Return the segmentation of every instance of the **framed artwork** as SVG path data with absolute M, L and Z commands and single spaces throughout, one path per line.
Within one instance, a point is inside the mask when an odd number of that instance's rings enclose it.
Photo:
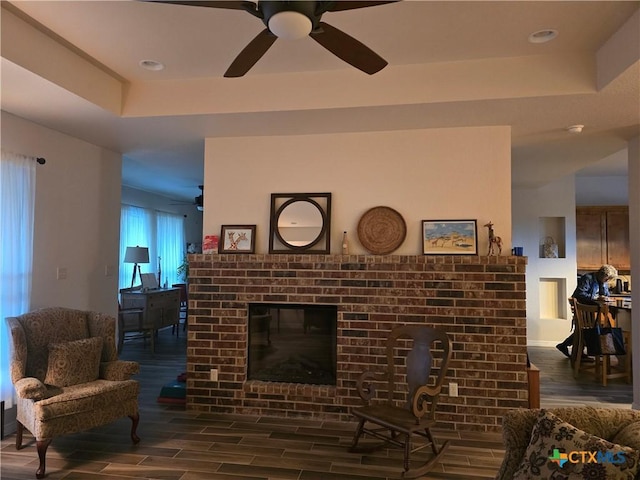
M 255 253 L 255 239 L 256 225 L 222 225 L 219 244 L 219 253 Z
M 211 254 L 218 253 L 219 249 L 219 235 L 206 235 L 203 244 L 202 249 L 202 253 L 207 254 Z
M 428 255 L 436 255 L 440 254 L 453 255 L 478 255 L 477 238 L 477 220 L 422 220 L 423 246 L 423 254 Z

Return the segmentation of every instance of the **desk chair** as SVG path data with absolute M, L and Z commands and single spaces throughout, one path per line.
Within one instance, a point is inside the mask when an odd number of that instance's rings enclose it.
M 126 334 L 129 333 L 133 333 L 137 334 L 126 338 L 142 338 L 144 343 L 146 336 L 152 334 L 151 330 L 144 328 L 144 308 L 122 308 L 120 301 L 118 304 L 118 333 L 117 352 L 121 354 Z M 139 290 L 141 287 L 136 287 L 132 288 L 122 288 L 119 293 Z
M 123 309 L 119 302 L 118 307 L 118 340 L 117 349 L 118 353 L 122 352 L 124 342 L 126 333 L 137 333 L 136 338 L 146 338 L 147 333 L 143 328 L 143 321 L 144 309 L 140 308 L 131 308 Z M 135 338 L 130 336 L 127 338 Z
M 180 320 L 184 319 L 183 322 L 183 331 L 186 331 L 188 319 L 188 293 L 187 284 L 183 283 L 173 284 L 172 287 L 180 289 L 180 312 L 179 316 Z M 176 326 L 175 324 L 172 328 L 172 335 L 176 331 L 178 337 L 179 335 L 179 324 Z
M 600 309 L 598 305 L 588 305 L 579 303 L 575 298 L 570 298 L 573 315 L 574 328 L 573 343 L 571 354 L 571 362 L 573 370 L 574 378 L 578 377 L 580 371 L 594 369 L 597 373 L 600 368 L 601 357 L 589 358 L 590 363 L 586 363 L 584 357 L 585 343 L 583 330 L 589 328 L 594 328 L 599 319 Z
M 595 361 L 593 365 L 586 366 L 582 362 L 582 355 L 585 345 L 583 331 L 587 328 L 593 328 L 598 324 L 605 327 L 611 326 L 611 317 L 607 304 L 589 305 L 580 303 L 574 297 L 573 301 L 576 321 L 576 327 L 574 339 L 574 346 L 572 350 L 572 356 L 574 375 L 576 379 L 581 369 L 591 368 L 595 369 L 596 378 L 606 387 L 608 379 L 625 378 L 627 383 L 631 383 L 631 358 L 629 332 L 624 332 L 624 338 L 626 355 L 618 357 L 618 365 L 615 366 L 611 364 L 611 355 L 597 355 L 593 356 Z

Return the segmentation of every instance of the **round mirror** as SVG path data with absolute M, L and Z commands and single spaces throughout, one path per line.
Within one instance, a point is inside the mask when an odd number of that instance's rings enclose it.
M 281 242 L 289 246 L 289 247 L 302 249 L 311 247 L 320 240 L 324 231 L 324 213 L 320 205 L 311 199 L 306 199 L 302 200 L 293 198 L 283 204 L 276 213 L 277 225 L 276 234 Z

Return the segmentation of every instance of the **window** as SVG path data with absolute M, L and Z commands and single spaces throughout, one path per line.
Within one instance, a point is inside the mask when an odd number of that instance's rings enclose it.
M 139 207 L 123 205 L 121 211 L 120 246 L 120 259 L 119 288 L 126 288 L 131 286 L 131 281 L 134 265 L 123 263 L 127 246 L 140 246 L 149 248 L 149 259 L 154 258 L 152 235 L 151 213 L 147 210 Z M 147 271 L 147 265 L 141 265 L 141 268 Z
M 183 216 L 129 205 L 122 205 L 121 217 L 120 256 L 119 288 L 126 288 L 131 286 L 134 264 L 126 264 L 122 261 L 125 255 L 126 247 L 131 246 L 149 247 L 149 264 L 141 264 L 141 272 L 146 273 L 154 272 L 157 276 L 159 267 L 161 271 L 160 285 L 166 282 L 168 286 L 181 282 L 176 271 L 184 256 L 186 245 L 184 231 L 184 221 Z M 139 285 L 139 277 L 135 283 Z
M 35 206 L 35 173 L 36 163 L 34 158 L 8 152 L 3 150 L 0 154 L 0 230 L 2 234 L 2 244 L 0 250 L 0 316 L 0 400 L 5 401 L 5 409 L 13 405 L 13 387 L 11 382 L 9 362 L 10 340 L 4 318 L 26 313 L 30 307 L 32 268 L 34 212 Z

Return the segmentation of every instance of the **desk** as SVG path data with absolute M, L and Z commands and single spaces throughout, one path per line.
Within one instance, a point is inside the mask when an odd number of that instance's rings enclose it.
M 155 351 L 155 335 L 157 330 L 169 326 L 179 324 L 180 304 L 180 288 L 171 288 L 169 289 L 163 289 L 144 291 L 137 291 L 121 292 L 121 301 L 123 309 L 134 308 L 143 308 L 143 314 L 141 331 L 151 331 L 151 349 L 153 354 Z
M 623 329 L 623 331 L 632 332 L 631 307 L 622 307 L 610 306 L 610 309 L 615 316 L 616 325 Z
M 632 303 L 631 294 L 611 294 L 608 298 L 607 304 L 610 306 L 616 306 L 620 301 L 622 305 L 617 308 L 624 308 L 630 310 Z
M 631 331 L 631 310 L 632 304 L 630 295 L 610 295 L 606 303 L 612 315 L 615 319 L 616 326 L 620 327 L 626 331 Z

